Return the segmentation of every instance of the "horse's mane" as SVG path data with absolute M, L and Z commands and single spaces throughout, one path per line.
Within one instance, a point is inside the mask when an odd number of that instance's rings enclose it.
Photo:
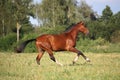
M 75 25 L 80 24 L 85 25 L 84 22 L 81 21 L 77 23 L 78 24 L 73 23 L 68 27 L 66 28 L 64 32 L 69 32 Z
M 67 32 L 71 30 L 71 28 L 72 28 L 77 24 L 73 23 L 71 25 L 66 28 L 64 32 Z

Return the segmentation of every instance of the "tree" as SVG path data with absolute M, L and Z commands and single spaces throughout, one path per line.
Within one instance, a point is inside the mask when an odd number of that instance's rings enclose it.
M 65 8 L 64 10 L 65 14 L 65 21 L 66 19 L 65 24 L 66 24 L 70 25 L 74 23 L 76 23 L 77 19 L 76 21 L 77 15 L 76 17 L 77 13 L 77 9 L 76 11 L 77 7 L 77 1 L 75 0 L 67 0 L 65 6 L 64 4 Z
M 110 37 L 111 41 L 112 42 L 116 42 L 114 43 L 120 42 L 120 10 L 119 12 L 113 15 L 110 21 L 110 24 L 111 22 L 113 26 L 112 27 L 113 32 L 112 33 Z
M 31 10 L 32 10 L 32 0 L 18 0 L 20 1 L 16 0 L 13 0 L 13 4 L 14 12 L 13 10 L 14 18 L 14 19 L 16 22 L 17 36 L 17 43 L 19 40 L 19 32 L 21 28 L 21 27 L 23 24 L 23 23 L 26 19 L 27 18 L 30 16 L 33 16 L 33 14 Z
M 82 20 L 89 21 L 91 17 L 91 13 L 93 16 L 94 13 L 90 6 L 84 1 L 86 0 L 81 0 L 81 1 L 78 6 L 78 13 L 81 14 Z
M 97 20 L 96 15 L 95 17 L 94 13 L 91 13 L 90 15 L 90 19 L 93 21 Z
M 109 6 L 107 4 L 106 7 L 102 12 L 102 19 L 106 21 L 110 19 L 113 14 L 113 13 Z
M 11 25 L 9 24 L 11 24 L 11 20 L 9 19 L 12 19 L 12 16 L 10 16 L 11 14 L 11 1 L 9 0 L 1 0 L 0 3 L 0 21 L 1 25 L 0 23 L 1 31 L 0 31 L 2 35 L 3 36 L 4 36 L 8 33 L 9 33 L 11 29 L 10 30 Z M 9 26 L 8 27 L 8 25 L 9 25 Z
M 55 27 L 57 25 L 69 24 L 71 21 L 75 21 L 71 19 L 74 17 L 75 13 L 76 0 L 50 0 L 52 1 L 47 0 L 43 0 L 40 4 L 36 5 L 39 7 L 37 7 L 37 11 L 38 13 L 37 14 L 38 18 L 42 21 L 43 25 L 45 24 L 46 25 L 47 23 L 47 26 L 51 26 Z
M 113 23 L 111 23 L 112 17 L 113 17 L 113 13 L 109 6 L 107 4 L 106 7 L 102 12 L 102 14 L 101 18 L 102 22 L 104 25 L 101 30 L 102 30 L 102 35 L 103 33 L 102 37 L 109 41 L 110 41 L 110 37 L 112 33 L 113 33 L 115 29 L 114 28 Z
M 28 26 L 31 27 L 31 25 L 29 21 L 29 17 L 32 16 L 33 16 L 32 8 L 33 8 L 32 0 L 18 0 L 20 1 L 16 0 L 1 0 L 0 3 L 0 17 L 1 15 L 0 20 L 0 29 L 1 27 L 0 32 L 0 36 L 2 33 L 2 36 L 6 36 L 8 34 L 12 32 L 16 32 L 16 28 L 17 30 L 18 35 L 17 38 L 18 36 L 17 40 L 19 40 L 19 30 L 22 28 L 19 26 L 24 26 L 24 27 Z M 18 27 L 15 27 L 16 26 Z
M 37 13 L 37 15 L 40 21 L 41 20 L 44 26 L 44 24 L 46 25 L 47 23 L 47 26 L 51 26 L 55 27 L 57 25 L 69 25 L 73 23 L 76 23 L 82 20 L 89 21 L 91 17 L 91 15 L 90 17 L 91 13 L 94 13 L 90 6 L 83 0 L 79 3 L 78 4 L 77 0 L 50 0 L 52 1 L 46 0 L 42 0 L 42 2 L 41 3 L 36 5 L 36 8 L 38 9 L 35 9 Z

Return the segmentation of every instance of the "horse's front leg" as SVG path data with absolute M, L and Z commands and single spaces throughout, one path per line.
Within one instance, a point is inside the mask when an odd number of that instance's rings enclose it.
M 83 53 L 75 48 L 74 49 L 73 47 L 69 49 L 69 51 L 77 53 L 77 55 L 73 61 L 73 64 L 77 61 L 80 55 L 88 62 L 90 62 L 90 59 L 86 57 Z

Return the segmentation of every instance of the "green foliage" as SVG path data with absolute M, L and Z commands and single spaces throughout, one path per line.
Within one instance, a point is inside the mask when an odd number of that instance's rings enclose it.
M 14 12 L 13 12 L 15 20 L 21 22 L 19 23 L 24 23 L 22 21 L 28 17 L 29 15 L 30 17 L 32 13 L 33 15 L 32 10 L 33 5 L 31 4 L 32 0 L 21 0 L 17 1 L 19 0 L 14 0 L 12 5 L 14 6 Z
M 89 37 L 92 39 L 96 39 L 100 37 L 105 38 L 103 39 L 107 39 L 106 40 L 111 42 L 112 33 L 113 35 L 116 31 L 120 30 L 120 26 L 119 28 L 120 23 L 118 22 L 120 18 L 119 14 L 117 14 L 112 16 L 111 17 L 108 21 L 107 19 L 107 23 L 106 20 L 100 19 L 100 18 L 96 21 L 89 21 L 87 24 L 88 27 L 90 31 L 90 33 Z M 117 15 L 117 17 L 115 16 Z
M 95 40 L 85 39 L 80 39 L 77 43 L 77 48 L 82 51 L 85 52 L 99 53 L 110 53 L 114 52 L 119 53 L 120 51 L 119 47 L 120 49 L 120 43 L 114 44 L 109 42 L 104 39 L 99 37 L 99 38 Z
M 42 34 L 58 34 L 64 32 L 66 28 L 66 26 L 62 25 L 64 26 L 57 26 L 53 28 L 49 27 L 41 27 L 35 28 L 35 32 L 41 35 Z
M 87 21 L 89 21 L 90 17 L 90 14 L 94 12 L 93 11 L 91 7 L 87 4 L 85 0 L 81 0 L 80 5 L 78 5 L 78 12 L 82 14 L 84 20 L 85 19 Z
M 113 14 L 113 13 L 109 6 L 107 4 L 106 7 L 102 12 L 102 18 L 105 20 L 109 20 Z
M 29 17 L 32 16 L 34 16 L 33 11 L 32 13 L 33 4 L 31 4 L 32 0 L 18 0 L 20 1 L 16 0 L 1 0 L 0 3 L 0 17 L 1 15 L 0 20 L 0 29 L 1 27 L 0 33 L 0 37 L 1 35 L 4 36 L 12 32 L 16 32 L 16 24 L 18 21 L 21 26 L 22 24 L 22 27 L 26 27 L 26 25 L 29 25 L 30 28 L 32 26 L 29 21 Z
M 32 52 L 37 52 L 36 46 L 35 45 L 35 41 L 30 43 L 26 46 L 26 47 L 24 51 L 25 52 L 34 53 Z M 25 35 L 24 35 L 22 39 L 17 45 L 27 40 L 32 39 L 36 39 L 34 38 L 38 37 L 38 34 L 34 33 L 29 33 Z
M 110 38 L 111 38 L 111 42 L 114 43 L 120 43 L 120 30 L 117 30 L 114 32 L 113 33 Z
M 58 25 L 64 25 L 69 24 L 69 25 L 73 23 L 76 23 L 82 20 L 84 20 L 89 21 L 90 19 L 90 14 L 94 12 L 92 10 L 89 6 L 85 1 L 81 1 L 81 5 L 78 5 L 77 0 L 50 0 L 52 1 L 46 0 L 42 0 L 42 2 L 41 3 L 36 5 L 35 10 L 35 12 L 38 14 L 36 15 L 41 22 L 42 20 L 42 23 L 44 26 L 47 25 L 51 27 L 56 27 Z
M 0 36 L 4 36 L 10 33 L 12 30 L 14 22 L 14 20 L 12 12 L 11 0 L 1 0 L 0 3 L 0 29 L 1 27 L 0 32 Z
M 16 43 L 16 34 L 12 33 L 4 37 L 0 38 L 0 51 L 9 51 L 13 48 L 12 44 L 13 45 L 15 41 Z

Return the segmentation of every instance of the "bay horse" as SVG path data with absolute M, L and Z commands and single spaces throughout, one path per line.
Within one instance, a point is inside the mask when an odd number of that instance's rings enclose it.
M 18 53 L 21 53 L 24 49 L 26 45 L 30 42 L 35 41 L 36 45 L 37 48 L 39 53 L 38 54 L 36 58 L 36 61 L 39 66 L 40 64 L 41 57 L 43 56 L 43 55 L 45 51 L 49 54 L 51 60 L 52 60 L 57 63 L 57 64 L 62 66 L 64 64 L 59 63 L 55 58 L 53 54 L 53 51 L 70 51 L 76 53 L 77 53 L 77 55 L 73 61 L 73 64 L 77 61 L 80 55 L 88 62 L 90 62 L 90 59 L 85 56 L 82 52 L 75 48 L 76 44 L 77 36 L 79 32 L 81 32 L 85 34 L 88 34 L 89 32 L 89 31 L 86 27 L 83 21 L 82 21 L 78 23 L 73 26 L 68 30 L 67 31 L 60 34 L 45 34 L 40 36 L 35 39 L 31 39 L 24 42 L 20 45 L 19 44 L 19 48 L 18 46 L 16 50 Z

